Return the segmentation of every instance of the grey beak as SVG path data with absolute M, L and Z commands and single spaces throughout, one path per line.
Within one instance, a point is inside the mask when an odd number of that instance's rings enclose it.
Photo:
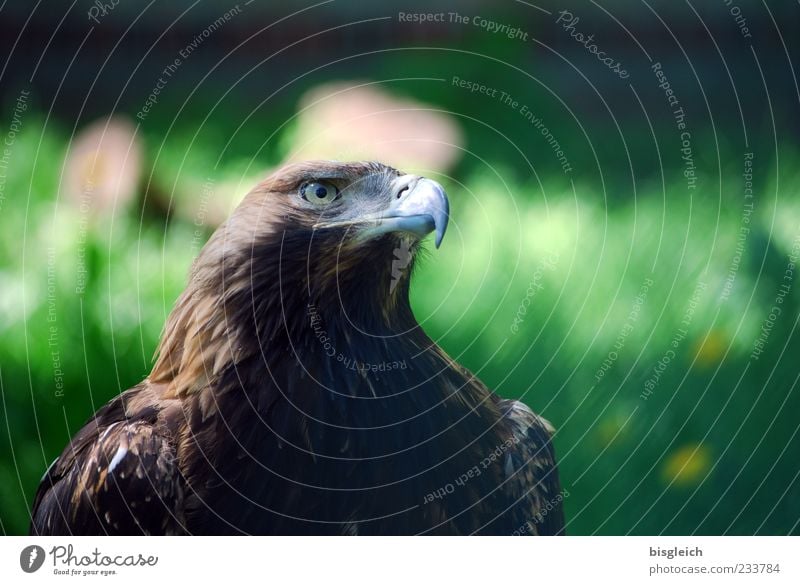
M 381 221 L 378 229 L 382 232 L 397 231 L 403 231 L 415 234 L 421 238 L 435 231 L 435 247 L 439 247 L 445 234 L 449 219 L 449 203 L 443 187 L 436 181 L 411 175 L 404 175 L 395 180 L 393 187 L 392 200 Z

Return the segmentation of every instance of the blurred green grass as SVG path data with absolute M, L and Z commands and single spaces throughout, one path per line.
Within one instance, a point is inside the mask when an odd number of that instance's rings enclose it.
M 736 249 L 741 213 L 737 165 L 724 169 L 729 197 L 707 188 L 688 198 L 684 183 L 639 185 L 636 199 L 618 200 L 608 206 L 595 184 L 569 184 L 559 177 L 541 186 L 500 167 L 466 166 L 458 177 L 466 188 L 442 177 L 451 196 L 453 222 L 442 249 L 428 254 L 416 272 L 411 298 L 419 319 L 433 338 L 504 397 L 520 397 L 554 423 L 570 534 L 796 533 L 800 509 L 797 484 L 797 365 L 798 289 L 793 286 L 763 355 L 752 361 L 749 355 L 775 297 L 800 220 L 797 198 L 800 176 L 784 159 L 754 216 L 748 243 L 729 299 L 719 299 Z M 184 283 L 193 254 L 194 224 L 176 215 L 167 221 L 140 202 L 90 223 L 82 243 L 77 210 L 55 196 L 68 133 L 31 115 L 17 140 L 8 174 L 0 243 L 0 376 L 4 430 L 0 434 L 0 521 L 6 534 L 26 532 L 32 495 L 44 470 L 88 416 L 111 397 L 142 379 L 148 372 L 161 327 Z M 212 133 L 192 143 L 179 136 L 158 152 L 151 189 L 171 194 L 178 182 L 201 183 L 210 172 L 217 182 L 247 183 L 256 172 L 236 156 L 217 164 Z M 641 391 L 674 339 L 694 294 L 698 307 L 652 395 L 644 400 Z M 84 250 L 89 275 L 84 295 L 75 294 L 77 257 Z M 630 316 L 644 282 L 652 280 L 635 321 Z M 63 395 L 56 394 L 53 351 L 63 372 Z M 595 377 L 612 350 L 617 356 L 599 381 Z M 625 323 L 632 325 L 620 342 Z

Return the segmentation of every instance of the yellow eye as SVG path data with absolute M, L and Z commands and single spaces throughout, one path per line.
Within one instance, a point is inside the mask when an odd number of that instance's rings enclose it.
M 300 189 L 300 194 L 302 198 L 311 203 L 317 205 L 325 205 L 330 203 L 338 198 L 340 193 L 336 186 L 326 181 L 315 181 L 304 183 Z

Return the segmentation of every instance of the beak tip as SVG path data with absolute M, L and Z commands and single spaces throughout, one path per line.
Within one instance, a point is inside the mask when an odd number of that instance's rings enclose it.
M 437 226 L 436 230 L 435 241 L 435 245 L 436 249 L 439 249 L 443 240 L 445 234 L 446 228 L 446 223 L 445 227 L 441 228 Z

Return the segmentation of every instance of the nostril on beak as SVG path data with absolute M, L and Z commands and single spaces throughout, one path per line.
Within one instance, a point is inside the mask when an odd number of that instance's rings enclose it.
M 414 175 L 407 175 L 402 177 L 397 188 L 397 190 L 394 195 L 394 199 L 402 199 L 406 195 L 408 195 L 417 183 L 419 181 L 419 177 L 415 177 Z

